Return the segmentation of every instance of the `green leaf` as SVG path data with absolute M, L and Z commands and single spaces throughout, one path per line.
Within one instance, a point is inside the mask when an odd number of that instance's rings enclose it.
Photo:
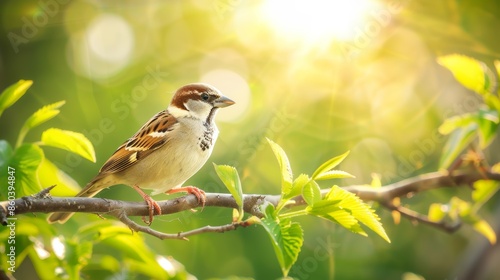
M 298 223 L 293 222 L 289 219 L 277 220 L 274 213 L 272 213 L 271 208 L 267 206 L 266 211 L 266 217 L 261 220 L 261 225 L 263 226 L 271 240 L 275 253 L 282 270 L 284 278 L 287 276 L 290 269 L 297 259 L 303 244 L 303 233 L 302 229 Z
M 462 55 L 453 54 L 451 55 L 442 56 L 438 58 L 438 63 L 450 70 L 454 76 L 464 87 L 481 94 L 489 92 L 493 86 L 494 77 L 491 71 L 484 63 L 473 58 Z
M 89 261 L 92 255 L 93 244 L 89 241 L 83 242 L 80 240 L 76 241 L 72 240 L 67 240 L 64 242 L 65 248 L 65 253 L 66 267 L 67 271 L 70 276 L 70 279 L 78 279 L 81 270 Z
M 312 205 L 317 202 L 321 200 L 322 197 L 320 188 L 316 181 L 312 180 L 311 180 L 303 187 L 302 194 L 303 196 L 308 205 Z
M 330 212 L 326 214 L 321 214 L 317 215 L 317 216 L 328 220 L 339 224 L 349 230 L 355 233 L 359 234 L 363 236 L 368 236 L 366 232 L 362 229 L 357 219 L 348 211 L 342 209 L 338 209 L 338 210 Z
M 456 130 L 460 128 L 466 127 L 477 122 L 477 115 L 475 114 L 469 113 L 451 117 L 447 119 L 443 122 L 438 129 L 439 133 L 444 134 L 442 135 L 447 135 Z
M 430 205 L 428 213 L 428 218 L 429 220 L 434 222 L 438 222 L 445 218 L 445 217 L 447 213 L 444 209 L 443 205 L 439 203 L 434 203 Z
M 25 144 L 15 150 L 7 166 L 14 168 L 15 172 L 13 175 L 15 179 L 15 196 L 20 197 L 30 195 L 37 193 L 42 189 L 38 178 L 37 171 L 44 157 L 43 151 L 38 146 L 31 144 Z M 3 196 L 7 198 L 7 188 L 0 188 Z M 8 181 L 2 178 L 3 182 Z M 1 176 L 8 173 L 4 172 Z
M 11 106 L 18 100 L 22 97 L 32 84 L 33 82 L 30 80 L 21 80 L 17 82 L 17 83 L 10 86 L 6 89 L 4 90 L 0 96 L 0 116 L 1 116 L 5 109 L 6 109 Z
M 0 140 L 0 170 L 2 173 L 0 176 L 5 175 L 7 171 L 7 166 L 9 161 L 13 154 L 13 150 L 9 143 L 8 142 L 4 140 Z M 1 181 L 4 182 L 6 181 Z
M 225 165 L 217 165 L 214 163 L 215 170 L 218 176 L 230 192 L 234 198 L 238 206 L 238 210 L 239 214 L 238 221 L 242 221 L 244 213 L 243 208 L 243 197 L 242 188 L 239 176 L 237 170 L 233 167 Z
M 331 170 L 337 166 L 339 164 L 348 156 L 349 152 L 350 151 L 348 151 L 343 154 L 330 159 L 324 163 L 314 172 L 312 176 L 313 180 L 315 180 L 322 175 L 327 172 Z
M 439 166 L 444 169 L 448 168 L 453 162 L 460 154 L 474 139 L 477 127 L 474 123 L 456 130 L 450 135 L 448 140 L 443 148 Z
M 274 154 L 278 161 L 280 167 L 282 182 L 282 189 L 280 193 L 285 194 L 290 192 L 292 187 L 293 176 L 290 164 L 287 156 L 283 149 L 277 144 L 271 140 L 267 138 L 266 138 L 271 147 Z
M 347 172 L 339 170 L 329 170 L 331 171 L 324 172 L 317 176 L 315 180 L 325 180 L 341 178 L 354 178 L 356 177 Z
M 339 206 L 340 200 L 320 200 L 311 205 L 307 206 L 306 209 L 307 213 L 311 215 L 315 215 L 317 216 L 326 214 L 337 211 L 342 210 Z
M 300 174 L 293 182 L 291 191 L 285 194 L 284 193 L 284 198 L 287 199 L 292 198 L 301 194 L 303 188 L 311 179 L 308 175 L 304 174 Z
M 450 208 L 449 215 L 452 219 L 454 221 L 459 220 L 459 218 L 461 218 L 465 220 L 463 221 L 470 223 L 473 218 L 472 216 L 471 218 L 472 207 L 470 203 L 461 199 L 457 197 L 452 197 L 450 200 Z
M 390 243 L 390 240 L 385 231 L 383 227 L 377 214 L 366 204 L 358 197 L 354 194 L 347 191 L 337 186 L 333 186 L 330 190 L 325 197 L 325 200 L 335 201 L 340 200 L 339 204 L 339 208 L 349 211 L 352 216 L 372 230 L 380 236 L 385 240 Z
M 488 240 L 492 245 L 496 243 L 496 234 L 495 232 L 489 224 L 485 220 L 481 219 L 474 223 L 473 226 L 474 230 L 475 230 L 487 238 Z
M 495 194 L 499 189 L 500 185 L 498 182 L 491 180 L 479 180 L 473 183 L 474 190 L 472 192 L 472 199 L 476 202 L 474 206 L 475 209 L 477 210 Z
M 63 171 L 58 168 L 50 161 L 46 158 L 44 158 L 41 163 L 38 170 L 38 176 L 41 186 L 47 187 L 52 185 L 56 185 L 56 187 L 50 191 L 53 196 L 60 196 L 62 197 L 73 196 L 77 194 L 81 188 L 76 181 Z
M 71 131 L 63 130 L 55 128 L 50 128 L 42 133 L 42 142 L 46 145 L 54 147 L 63 149 L 74 153 L 81 156 L 86 159 L 90 161 L 95 162 L 96 161 L 94 149 L 92 144 L 83 134 Z
M 33 128 L 51 119 L 61 112 L 58 110 L 61 106 L 65 104 L 65 101 L 60 101 L 43 107 L 38 110 L 27 119 L 23 125 L 20 131 L 16 145 L 16 146 L 20 146 L 24 140 L 27 133 Z
M 488 110 L 480 109 L 478 113 L 478 129 L 480 149 L 485 149 L 493 140 L 496 136 L 499 124 L 499 119 L 498 112 L 494 110 Z

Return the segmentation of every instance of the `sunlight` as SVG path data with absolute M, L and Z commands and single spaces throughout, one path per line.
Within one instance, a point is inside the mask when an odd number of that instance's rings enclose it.
M 320 43 L 334 39 L 341 40 L 348 40 L 353 38 L 355 33 L 355 29 L 361 25 L 371 5 L 370 0 L 335 1 L 315 0 L 297 0 L 293 1 L 281 0 L 267 0 L 262 7 L 262 13 L 267 22 L 276 32 L 290 39 L 300 39 L 309 42 Z

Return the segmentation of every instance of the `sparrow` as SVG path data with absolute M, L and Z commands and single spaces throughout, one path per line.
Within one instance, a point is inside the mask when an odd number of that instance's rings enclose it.
M 236 103 L 222 94 L 215 87 L 202 83 L 194 83 L 183 86 L 176 91 L 167 109 L 156 114 L 147 122 L 130 138 L 121 145 L 104 164 L 97 175 L 78 193 L 75 197 L 93 197 L 102 190 L 111 186 L 121 184 L 130 186 L 136 190 L 148 204 L 149 210 L 149 222 L 144 222 L 151 224 L 155 212 L 161 215 L 161 210 L 157 202 L 145 193 L 143 189 L 153 190 L 152 194 L 185 192 L 196 195 L 199 204 L 204 206 L 205 200 L 205 195 L 204 191 L 192 186 L 182 187 L 185 181 L 197 173 L 206 162 L 211 154 L 219 133 L 214 118 L 219 108 L 230 106 Z M 74 213 L 57 212 L 51 214 L 47 219 L 49 223 L 65 223 Z

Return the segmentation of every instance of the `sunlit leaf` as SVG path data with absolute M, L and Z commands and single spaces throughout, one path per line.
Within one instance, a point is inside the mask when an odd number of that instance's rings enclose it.
M 25 144 L 15 150 L 8 164 L 12 168 L 16 171 L 13 175 L 15 183 L 15 196 L 20 197 L 37 193 L 41 190 L 41 186 L 39 180 L 37 171 L 44 157 L 43 151 L 37 145 L 29 144 Z M 3 196 L 6 197 L 7 193 L 7 188 L 0 188 Z M 3 180 L 4 177 L 0 176 Z M 5 173 L 1 175 L 7 174 Z
M 478 129 L 480 149 L 485 149 L 493 140 L 497 134 L 498 129 L 499 125 L 499 119 L 498 112 L 493 110 L 479 110 L 478 117 L 478 125 L 479 123 Z
M 388 242 L 391 242 L 385 231 L 383 227 L 377 214 L 366 204 L 358 197 L 354 194 L 336 186 L 333 186 L 330 190 L 325 197 L 326 200 L 331 200 L 333 201 L 340 200 L 339 205 L 340 208 L 350 211 L 350 214 L 356 219 L 365 225 L 376 233 Z
M 239 176 L 237 170 L 233 167 L 225 165 L 218 165 L 214 164 L 215 169 L 218 176 L 232 195 L 234 198 L 238 206 L 239 217 L 238 217 L 237 221 L 241 221 L 243 217 L 244 213 L 243 208 L 243 196 L 241 184 Z
M 292 187 L 293 176 L 290 164 L 287 156 L 283 149 L 277 144 L 271 140 L 266 138 L 271 147 L 274 154 L 278 161 L 280 167 L 282 182 L 282 189 L 281 194 L 285 194 L 290 192 Z
M 495 244 L 496 242 L 496 234 L 495 232 L 489 224 L 484 220 L 480 220 L 473 224 L 474 231 L 475 230 L 481 234 L 486 237 L 491 244 Z
M 442 204 L 438 203 L 434 203 L 430 205 L 428 213 L 428 218 L 430 221 L 437 222 L 441 221 L 446 215 L 447 214 L 445 210 L 444 212 L 444 207 Z
M 450 135 L 448 140 L 443 148 L 439 166 L 444 169 L 449 167 L 453 162 L 460 154 L 474 139 L 475 134 L 477 125 L 472 124 L 465 127 L 456 130 Z
M 89 241 L 85 242 L 72 240 L 73 239 L 68 239 L 64 241 L 65 249 L 65 260 L 67 263 L 66 269 L 71 279 L 75 279 L 79 278 L 80 270 L 86 265 L 90 259 L 92 255 L 93 244 Z
M 350 151 L 348 151 L 343 154 L 332 158 L 324 163 L 319 167 L 316 170 L 311 177 L 315 180 L 322 175 L 327 172 L 331 170 L 337 166 L 339 164 L 348 156 L 349 152 Z
M 40 259 L 34 247 L 31 247 L 28 254 L 31 262 L 36 271 L 38 279 L 57 279 L 61 276 L 56 274 L 56 268 L 60 266 L 59 261 L 53 253 L 49 257 L 44 259 Z
M 42 133 L 42 142 L 46 145 L 54 147 L 63 149 L 74 153 L 83 157 L 93 162 L 96 160 L 95 155 L 94 149 L 92 144 L 83 134 L 71 131 L 63 130 L 55 128 L 50 128 Z
M 139 273 L 145 276 L 150 279 L 172 279 L 168 275 L 166 271 L 160 266 L 156 260 L 151 260 L 147 262 L 139 261 L 132 259 L 126 259 L 125 264 L 131 272 Z
M 303 187 L 312 179 L 307 175 L 305 174 L 301 174 L 295 179 L 292 185 L 290 192 L 286 193 L 283 198 L 287 199 L 292 198 L 301 194 Z
M 483 63 L 473 58 L 457 54 L 449 55 L 438 57 L 438 63 L 450 70 L 454 76 L 462 85 L 471 90 L 482 94 L 490 91 L 493 86 L 494 76 L 490 69 Z
M 2 172 L 2 174 L 0 174 L 0 178 L 1 178 L 7 174 L 7 166 L 13 154 L 13 150 L 9 143 L 8 142 L 4 140 L 0 140 L 0 172 Z M 4 180 L 1 182 L 5 182 L 8 180 Z
M 120 252 L 122 256 L 133 259 L 141 261 L 148 262 L 154 261 L 155 258 L 150 249 L 149 249 L 141 236 L 136 234 L 132 235 L 129 229 L 128 233 L 120 233 L 123 229 L 123 231 L 128 228 L 115 226 L 109 226 L 111 227 L 100 229 L 99 232 L 99 240 L 98 244 L 105 246 L 110 247 Z
M 371 175 L 372 179 L 370 186 L 374 188 L 381 188 L 382 186 L 381 176 L 380 175 L 376 173 L 372 173 Z
M 60 101 L 58 102 L 44 106 L 31 115 L 25 122 L 22 127 L 20 131 L 16 145 L 17 146 L 21 145 L 24 140 L 25 135 L 29 132 L 29 130 L 51 119 L 61 112 L 58 110 L 61 106 L 65 104 L 65 101 Z
M 261 225 L 263 226 L 271 240 L 276 256 L 279 262 L 284 276 L 286 277 L 290 269 L 297 259 L 303 243 L 303 233 L 302 229 L 298 223 L 293 222 L 289 219 L 285 219 L 278 221 L 272 211 L 273 208 L 267 206 L 266 211 L 266 217 L 261 220 Z
M 315 180 L 325 180 L 341 178 L 355 178 L 355 176 L 347 172 L 339 170 L 329 170 L 331 171 L 324 172 L 318 175 Z
M 340 200 L 320 200 L 311 205 L 307 206 L 306 209 L 307 213 L 313 215 L 321 215 L 340 210 L 342 210 L 339 206 Z
M 475 114 L 469 113 L 451 117 L 447 119 L 443 122 L 438 129 L 439 133 L 444 134 L 442 135 L 447 135 L 456 130 L 457 129 L 466 127 L 477 122 L 477 115 Z
M 498 112 L 500 112 L 500 98 L 497 94 L 491 93 L 485 93 L 483 96 L 484 103 L 489 107 L 487 108 L 489 108 Z
M 76 181 L 46 158 L 44 158 L 41 163 L 38 170 L 38 178 L 41 185 L 47 187 L 53 185 L 57 186 L 50 191 L 53 196 L 74 196 L 80 190 L 80 186 Z
M 471 218 L 470 216 L 472 207 L 470 203 L 461 199 L 457 197 L 452 197 L 450 200 L 450 208 L 449 215 L 453 220 L 457 220 L 460 218 Z
M 303 188 L 302 193 L 304 199 L 307 203 L 308 205 L 312 205 L 317 202 L 321 200 L 322 196 L 321 195 L 321 191 L 319 186 L 314 180 L 310 180 Z
M 4 90 L 0 96 L 0 116 L 1 116 L 5 109 L 6 109 L 11 106 L 24 95 L 27 90 L 29 89 L 33 82 L 30 80 L 19 80 L 17 83 L 10 86 L 6 89 Z
M 472 199 L 476 202 L 475 207 L 478 208 L 481 206 L 491 198 L 499 189 L 500 185 L 498 182 L 491 180 L 479 180 L 475 182 L 474 181 L 473 187 L 474 185 L 474 189 L 472 192 Z
M 304 187 L 311 179 L 308 175 L 302 174 L 301 174 L 293 181 L 292 186 L 289 190 L 289 192 L 287 193 L 282 194 L 282 196 L 277 207 L 277 209 L 281 209 L 290 199 L 297 196 L 301 194 Z

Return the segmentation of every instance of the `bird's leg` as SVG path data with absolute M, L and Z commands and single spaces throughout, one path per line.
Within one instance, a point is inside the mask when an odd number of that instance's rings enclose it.
M 144 216 L 143 215 L 142 220 L 148 225 L 152 224 L 154 213 L 155 215 L 155 210 L 158 215 L 161 215 L 161 209 L 158 203 L 149 196 L 137 186 L 133 184 L 133 187 L 142 197 L 148 205 L 149 209 L 149 221 L 146 221 Z
M 198 204 L 201 204 L 202 208 L 204 208 L 206 200 L 206 195 L 204 191 L 196 187 L 192 186 L 188 186 L 184 187 L 180 187 L 171 189 L 165 193 L 170 194 L 181 192 L 187 192 L 188 194 L 192 194 L 196 196 L 198 201 Z

